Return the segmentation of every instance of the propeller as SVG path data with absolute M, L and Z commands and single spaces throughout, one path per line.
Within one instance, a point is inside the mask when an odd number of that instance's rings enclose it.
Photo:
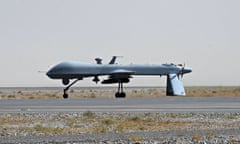
M 185 63 L 183 64 L 178 64 L 178 66 L 182 67 L 180 72 L 179 75 L 181 75 L 181 80 L 183 77 L 184 73 Z

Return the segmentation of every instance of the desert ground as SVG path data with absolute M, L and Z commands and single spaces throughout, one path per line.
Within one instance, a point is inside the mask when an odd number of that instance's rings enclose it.
M 99 113 L 87 111 L 85 112 L 60 112 L 38 113 L 25 112 L 7 113 L 0 113 L 0 143 L 88 143 L 130 143 L 134 144 L 147 143 L 159 144 L 168 143 L 190 143 L 203 144 L 207 143 L 216 144 L 220 143 L 225 144 L 236 144 L 240 143 L 240 112 L 202 112 L 166 113 L 162 112 L 146 113 L 142 113 L 126 112 L 122 113 L 103 112 Z M 62 88 L 0 88 L 0 100 L 35 99 L 62 99 Z M 186 97 L 240 97 L 240 87 L 186 87 Z M 97 98 L 114 98 L 116 87 L 91 88 L 81 88 L 75 87 L 69 91 L 70 99 Z M 136 88 L 128 87 L 124 89 L 127 94 L 127 98 L 160 98 L 165 97 L 165 88 L 149 87 L 140 87 Z
M 43 87 L 39 88 L 26 88 L 22 87 L 24 88 L 0 88 L 0 99 L 58 99 L 62 98 L 63 90 L 63 88 L 54 88 L 50 87 L 44 88 Z M 240 96 L 240 86 L 213 86 L 209 87 L 205 86 L 196 86 L 192 87 L 186 87 L 186 97 L 212 97 L 219 96 L 223 97 L 228 96 L 236 96 L 236 97 Z M 75 87 L 69 90 L 70 99 L 71 98 L 114 98 L 115 93 L 116 89 L 115 87 Z M 158 98 L 165 97 L 165 88 L 155 87 L 127 87 L 126 86 L 125 91 L 127 95 L 127 98 Z
M 217 144 L 236 144 L 240 143 L 240 113 L 180 113 L 176 114 L 172 113 L 97 113 L 89 111 L 81 113 L 66 113 L 62 112 L 52 113 L 22 113 L 0 114 L 0 143 L 76 143 L 119 143 L 123 144 L 127 143 L 136 144 L 145 144 L 149 143 L 156 144 L 162 144 L 169 143 L 173 144 L 178 143 L 187 143 L 202 144 L 206 143 Z

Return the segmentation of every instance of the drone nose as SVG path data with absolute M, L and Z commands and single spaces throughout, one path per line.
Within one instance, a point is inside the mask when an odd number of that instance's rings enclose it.
M 46 74 L 49 78 L 51 74 L 49 70 Z
M 53 76 L 52 70 L 50 70 L 45 74 L 50 78 Z
M 192 72 L 192 69 L 190 68 L 185 67 L 183 71 L 183 73 L 188 73 Z

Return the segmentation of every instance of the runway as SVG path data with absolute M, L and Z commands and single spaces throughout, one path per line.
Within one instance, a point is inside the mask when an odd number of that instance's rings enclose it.
M 98 98 L 86 99 L 64 99 L 34 100 L 0 100 L 0 113 L 7 113 L 30 112 L 82 112 L 86 111 L 103 112 L 177 112 L 175 113 L 184 112 L 240 112 L 240 97 L 196 97 L 167 97 L 165 98 L 159 98 L 149 99 L 145 98 L 117 99 Z

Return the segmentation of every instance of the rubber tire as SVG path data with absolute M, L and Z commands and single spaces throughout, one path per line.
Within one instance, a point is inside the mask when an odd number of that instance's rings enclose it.
M 116 98 L 125 98 L 126 96 L 127 95 L 123 92 L 124 93 L 118 93 L 118 91 L 115 95 Z
M 64 93 L 63 96 L 64 99 L 67 99 L 68 98 L 68 94 Z
M 120 93 L 116 92 L 118 93 L 115 93 L 115 98 L 120 98 Z
M 122 92 L 124 93 L 120 93 L 120 96 L 121 98 L 125 98 L 126 97 L 126 93 Z

